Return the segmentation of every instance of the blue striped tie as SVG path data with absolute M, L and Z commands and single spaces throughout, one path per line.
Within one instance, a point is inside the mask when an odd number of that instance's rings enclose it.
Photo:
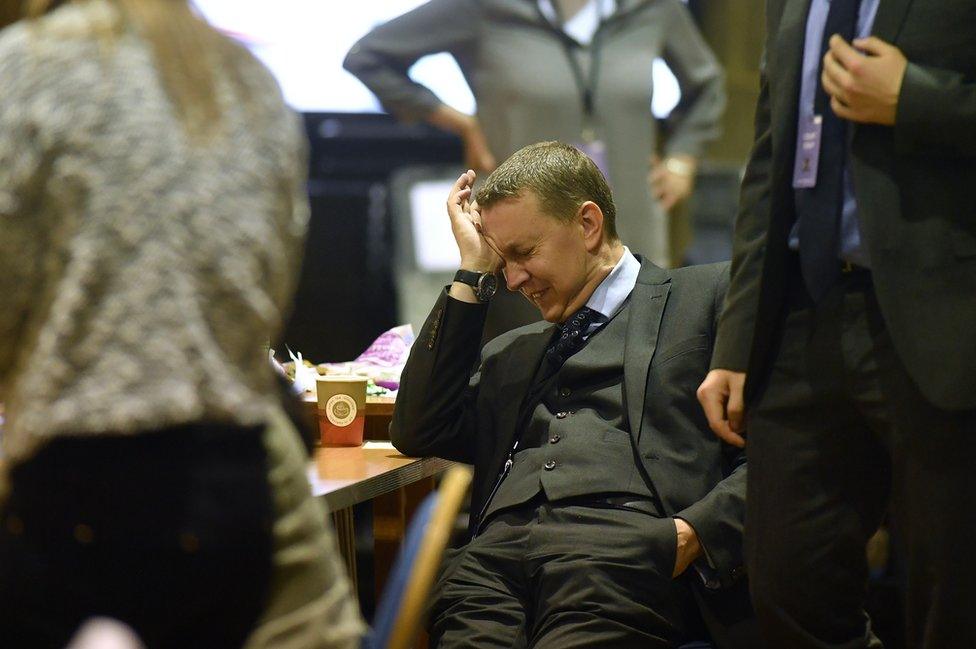
M 833 34 L 839 34 L 849 42 L 854 37 L 861 0 L 831 0 L 822 42 L 820 69 L 816 79 L 815 114 L 823 116 L 817 184 L 812 188 L 795 190 L 796 215 L 799 222 L 798 230 L 801 271 L 807 288 L 812 298 L 818 302 L 841 274 L 841 264 L 837 257 L 840 224 L 843 201 L 843 177 L 846 159 L 847 124 L 834 113 L 830 106 L 830 99 L 823 88 L 821 77 L 823 56 L 829 48 L 829 40 Z

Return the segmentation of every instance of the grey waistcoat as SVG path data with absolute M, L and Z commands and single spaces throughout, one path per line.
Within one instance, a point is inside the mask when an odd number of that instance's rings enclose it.
M 550 501 L 602 494 L 628 494 L 643 498 L 655 499 L 639 471 L 630 442 L 629 425 L 623 402 L 623 351 L 630 310 L 628 302 L 616 316 L 577 353 L 568 359 L 548 386 L 527 422 L 510 472 L 503 480 L 484 513 L 486 518 L 495 512 L 525 503 L 541 493 Z

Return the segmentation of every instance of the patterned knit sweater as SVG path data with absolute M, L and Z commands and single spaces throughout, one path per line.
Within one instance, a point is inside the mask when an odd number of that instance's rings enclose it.
M 253 424 L 263 421 L 275 397 L 265 349 L 268 339 L 276 333 L 293 290 L 307 221 L 305 144 L 299 124 L 268 72 L 241 48 L 234 82 L 219 77 L 214 84 L 224 110 L 219 136 L 201 144 L 191 142 L 161 84 L 150 47 L 131 31 L 104 38 L 120 22 L 113 5 L 103 0 L 66 4 L 35 23 L 14 25 L 0 33 L 0 401 L 7 406 L 3 442 L 6 460 L 25 459 L 44 441 L 59 435 L 130 434 L 195 421 Z M 240 101 L 240 84 L 248 89 L 251 101 Z

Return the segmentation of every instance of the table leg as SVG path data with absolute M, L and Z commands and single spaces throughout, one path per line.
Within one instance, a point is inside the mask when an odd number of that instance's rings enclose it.
M 356 561 L 356 554 L 355 531 L 352 508 L 345 508 L 332 513 L 340 552 L 346 565 L 346 569 L 351 583 L 354 595 L 358 596 L 359 589 L 358 584 Z

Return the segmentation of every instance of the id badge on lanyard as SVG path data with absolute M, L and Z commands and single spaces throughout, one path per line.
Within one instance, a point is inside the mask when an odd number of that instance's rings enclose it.
M 808 189 L 816 186 L 818 167 L 820 155 L 823 120 L 822 115 L 811 115 L 803 120 L 797 136 L 797 152 L 795 160 L 793 179 L 793 188 L 798 189 Z
M 609 183 L 609 164 L 606 145 L 603 140 L 597 137 L 595 131 L 587 125 L 583 130 L 580 141 L 572 143 L 576 147 L 593 160 Z

